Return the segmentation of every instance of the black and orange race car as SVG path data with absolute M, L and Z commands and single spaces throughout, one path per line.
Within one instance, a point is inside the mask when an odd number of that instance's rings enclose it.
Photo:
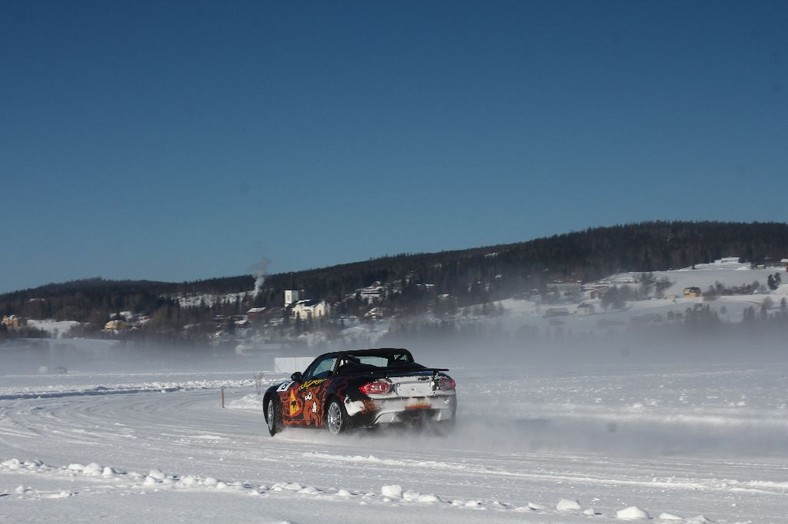
M 327 428 L 330 433 L 339 434 L 351 428 L 372 427 L 384 424 L 411 424 L 438 423 L 447 425 L 454 422 L 457 404 L 455 382 L 443 369 L 426 367 L 416 363 L 408 349 L 376 349 L 348 350 L 323 354 L 315 359 L 304 372 L 293 373 L 290 380 L 270 387 L 265 393 L 263 400 L 264 413 L 269 431 L 272 436 L 286 426 Z

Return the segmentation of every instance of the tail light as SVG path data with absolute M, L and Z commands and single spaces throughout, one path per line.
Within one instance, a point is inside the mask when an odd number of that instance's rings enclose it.
M 448 391 L 456 389 L 456 383 L 451 377 L 443 375 L 437 377 L 436 382 L 437 388 L 443 391 Z
M 359 387 L 359 389 L 362 393 L 366 395 L 385 394 L 389 393 L 391 389 L 391 382 L 382 379 L 371 382 L 366 383 Z

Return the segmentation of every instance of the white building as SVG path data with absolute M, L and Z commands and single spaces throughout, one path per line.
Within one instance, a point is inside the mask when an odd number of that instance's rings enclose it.
M 303 320 L 317 319 L 321 318 L 328 317 L 330 312 L 330 306 L 324 301 L 320 301 L 309 299 L 297 301 L 292 308 L 292 314 L 293 318 L 299 318 Z
M 300 300 L 300 290 L 284 290 L 284 306 L 286 307 Z
M 360 294 L 361 299 L 365 301 L 368 304 L 379 302 L 384 298 L 385 294 L 385 289 L 378 280 L 367 287 L 356 291 Z

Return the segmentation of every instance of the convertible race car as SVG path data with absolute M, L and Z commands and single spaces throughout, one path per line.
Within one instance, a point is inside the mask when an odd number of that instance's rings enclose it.
M 286 426 L 327 428 L 330 433 L 339 434 L 351 428 L 372 427 L 384 424 L 414 424 L 431 423 L 450 424 L 454 422 L 456 411 L 456 382 L 443 369 L 426 367 L 415 362 L 410 352 L 405 349 L 366 349 L 326 353 L 316 358 L 304 372 L 293 373 L 290 380 L 270 387 L 265 393 L 263 400 L 264 413 L 269 432 L 273 436 Z

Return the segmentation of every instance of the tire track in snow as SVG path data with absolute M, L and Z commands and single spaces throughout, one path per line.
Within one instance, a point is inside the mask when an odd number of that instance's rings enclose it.
M 381 459 L 374 456 L 345 456 L 322 453 L 305 453 L 304 457 L 309 459 L 342 462 L 379 464 L 404 468 L 410 470 L 419 469 L 456 471 L 483 476 L 493 476 L 512 477 L 533 480 L 572 483 L 601 484 L 607 486 L 633 486 L 664 489 L 726 492 L 733 491 L 771 495 L 783 497 L 788 491 L 788 482 L 722 480 L 712 479 L 677 480 L 670 478 L 656 478 L 641 480 L 613 479 L 606 477 L 591 477 L 587 475 L 557 475 L 543 472 L 535 474 L 461 464 L 441 462 L 400 459 Z
M 171 471 L 200 471 L 200 478 L 249 479 L 248 483 L 259 486 L 290 485 L 313 487 L 324 495 L 335 496 L 331 489 L 382 496 L 382 486 L 403 485 L 403 493 L 434 495 L 443 501 L 479 502 L 486 507 L 505 499 L 510 507 L 534 507 L 548 508 L 556 505 L 556 494 L 601 507 L 609 515 L 625 501 L 690 511 L 698 506 L 736 503 L 745 508 L 741 499 L 732 498 L 736 493 L 759 497 L 739 514 L 750 515 L 765 498 L 774 499 L 769 508 L 782 505 L 787 490 L 776 480 L 784 479 L 785 468 L 764 462 L 730 463 L 684 458 L 633 461 L 585 454 L 515 452 L 513 447 L 497 449 L 484 444 L 484 438 L 468 439 L 462 423 L 456 435 L 445 438 L 380 433 L 353 435 L 338 439 L 315 430 L 289 430 L 273 439 L 267 437 L 260 409 L 220 409 L 218 390 L 196 390 L 154 394 L 98 395 L 0 401 L 0 449 L 5 457 L 34 456 L 48 463 L 108 463 L 121 469 L 159 468 Z M 721 472 L 718 479 L 697 475 L 698 467 Z M 710 497 L 687 503 L 687 493 L 710 493 Z M 360 451 L 377 460 L 352 460 Z M 684 505 L 676 504 L 674 494 L 684 494 Z M 716 483 L 716 489 L 697 489 Z M 519 436 L 505 436 L 511 444 Z M 189 476 L 171 475 L 173 481 Z M 113 484 L 99 479 L 100 486 Z M 5 498 L 16 496 L 11 489 Z M 152 489 L 169 489 L 155 484 Z M 315 488 L 322 485 L 342 488 Z

